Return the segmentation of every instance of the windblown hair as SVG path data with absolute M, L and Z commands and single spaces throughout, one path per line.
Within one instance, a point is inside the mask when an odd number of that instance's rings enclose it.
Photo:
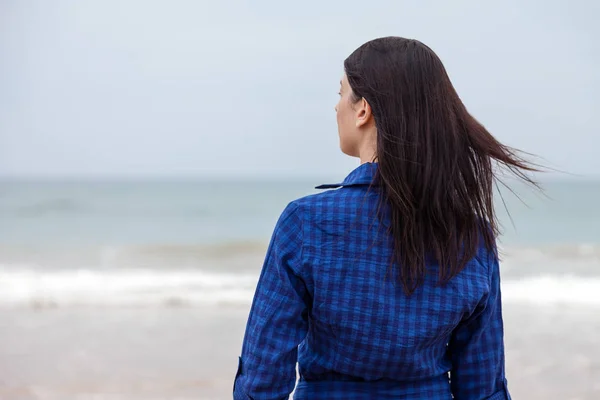
M 376 160 L 379 166 L 377 175 L 391 222 L 390 230 L 394 240 L 394 256 L 392 263 L 398 265 L 397 275 L 407 294 L 412 293 L 425 279 L 427 260 L 435 259 L 439 267 L 439 280 L 442 285 L 459 273 L 476 254 L 481 245 L 491 251 L 496 252 L 495 241 L 499 231 L 493 200 L 498 168 L 507 170 L 528 183 L 536 185 L 528 173 L 537 169 L 522 157 L 519 152 L 499 142 L 467 110 L 456 92 L 440 59 L 431 49 L 419 41 L 397 37 L 384 37 L 365 43 L 351 54 L 344 62 L 345 71 L 353 94 L 351 101 L 356 102 L 364 98 L 371 107 L 377 130 Z

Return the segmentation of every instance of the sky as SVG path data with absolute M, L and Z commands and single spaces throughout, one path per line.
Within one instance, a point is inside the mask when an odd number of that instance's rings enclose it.
M 72 0 L 0 0 L 0 177 L 92 177 L 239 176 L 246 177 L 343 176 L 359 162 L 340 153 L 334 111 L 344 59 L 361 44 L 376 37 L 395 35 L 418 39 L 429 45 L 442 59 L 457 90 L 470 112 L 504 143 L 537 155 L 544 165 L 577 176 L 600 176 L 600 24 L 600 2 L 594 0 L 562 1 L 557 0 L 451 1 L 318 1 L 286 2 L 279 0 L 234 1 Z

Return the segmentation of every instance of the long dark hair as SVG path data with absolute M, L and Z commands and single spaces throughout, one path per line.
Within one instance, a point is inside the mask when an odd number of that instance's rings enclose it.
M 528 183 L 537 185 L 526 173 L 537 169 L 521 156 L 519 152 L 499 142 L 468 112 L 455 90 L 441 61 L 431 49 L 419 41 L 397 37 L 384 37 L 365 43 L 351 54 L 344 62 L 345 71 L 356 102 L 363 97 L 370 105 L 377 130 L 376 160 L 379 166 L 377 175 L 391 221 L 390 230 L 394 240 L 394 262 L 400 267 L 397 273 L 407 294 L 412 293 L 425 279 L 427 260 L 433 257 L 439 265 L 439 280 L 442 285 L 461 271 L 483 245 L 490 251 L 496 251 L 495 240 L 499 231 L 493 203 L 494 189 L 497 182 L 497 166 L 506 169 Z

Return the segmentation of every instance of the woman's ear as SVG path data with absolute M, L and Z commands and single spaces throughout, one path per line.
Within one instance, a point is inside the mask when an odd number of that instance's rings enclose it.
M 358 103 L 356 110 L 356 127 L 359 128 L 365 126 L 371 119 L 372 115 L 372 111 L 370 106 L 366 100 L 363 97 Z

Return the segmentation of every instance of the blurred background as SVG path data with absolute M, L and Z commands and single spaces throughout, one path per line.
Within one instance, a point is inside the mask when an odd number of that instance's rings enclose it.
M 600 142 L 599 127 L 600 92 L 600 3 L 593 0 L 465 1 L 232 1 L 0 0 L 0 400 L 121 399 L 228 399 L 230 395 L 249 306 L 273 225 L 288 201 L 313 192 L 316 184 L 341 181 L 359 162 L 340 153 L 334 111 L 344 58 L 365 41 L 381 36 L 395 35 L 420 39 L 438 52 L 467 108 L 503 142 L 539 156 L 533 159 L 557 171 L 539 175 L 546 192 L 544 196 L 516 183 L 515 189 L 523 201 L 503 190 L 513 220 L 500 208 L 504 231 L 501 241 L 508 380 L 515 399 L 600 399 Z

